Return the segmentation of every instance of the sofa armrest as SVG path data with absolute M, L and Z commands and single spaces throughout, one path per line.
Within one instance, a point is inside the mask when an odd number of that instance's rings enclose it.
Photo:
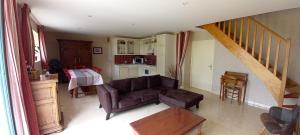
M 162 86 L 167 88 L 178 89 L 178 80 L 166 77 L 162 76 L 161 77 L 161 84 Z
M 118 105 L 119 97 L 118 90 L 112 87 L 108 84 L 104 84 L 103 86 L 109 93 L 111 98 L 112 104 L 112 109 L 118 109 Z
M 291 110 L 279 107 L 271 107 L 269 111 L 270 115 L 274 118 L 282 123 L 287 123 L 292 122 L 293 116 L 293 111 Z
M 112 109 L 112 103 L 111 99 L 110 94 L 103 86 L 104 85 L 100 85 L 96 86 L 96 88 L 97 92 L 99 100 L 99 101 L 102 106 L 107 113 L 111 113 Z

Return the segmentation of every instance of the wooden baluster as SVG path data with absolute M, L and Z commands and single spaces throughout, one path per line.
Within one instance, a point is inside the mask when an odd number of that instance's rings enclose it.
M 285 89 L 286 85 L 287 75 L 289 60 L 290 50 L 291 44 L 291 40 L 289 39 L 287 39 L 285 43 L 285 52 L 284 61 L 282 73 L 281 83 L 281 87 L 279 97 L 278 106 L 282 106 L 284 98 Z
M 233 36 L 234 42 L 236 42 L 236 38 L 237 24 L 237 20 L 235 18 L 234 23 L 234 38 Z
M 261 62 L 262 56 L 263 47 L 264 35 L 264 28 L 262 27 L 260 35 L 260 41 L 259 54 L 259 58 L 258 59 L 261 64 L 262 60 Z
M 249 37 L 250 27 L 250 19 L 251 18 L 247 17 L 247 25 L 246 38 L 246 43 L 245 48 L 248 53 L 248 51 Z
M 229 20 L 228 25 L 228 37 L 231 38 L 231 20 Z
M 270 54 L 272 41 L 272 37 L 271 32 L 268 32 L 269 35 L 268 40 L 268 44 L 267 55 L 266 64 L 266 68 L 269 69 L 269 65 L 270 61 L 269 63 L 270 59 Z
M 221 29 L 221 22 L 218 22 L 218 28 Z
M 276 77 L 277 74 L 277 70 L 278 62 L 279 55 L 280 43 L 281 42 L 280 38 L 277 38 L 276 52 L 275 59 L 274 69 L 273 73 Z
M 244 20 L 245 19 L 241 18 L 240 27 L 240 31 L 239 36 L 240 34 L 239 39 L 239 46 L 243 47 L 242 46 L 243 32 L 243 28 Z
M 223 24 L 223 33 L 227 34 L 226 33 L 226 21 L 224 21 Z
M 252 52 L 252 56 L 255 57 L 254 54 L 255 56 L 256 42 L 256 33 L 257 29 L 257 25 L 254 21 L 254 28 L 253 35 L 253 39 Z

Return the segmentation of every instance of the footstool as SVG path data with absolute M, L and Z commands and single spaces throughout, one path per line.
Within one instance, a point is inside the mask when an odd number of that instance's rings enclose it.
M 195 105 L 196 105 L 197 108 L 199 108 L 199 102 L 203 100 L 203 95 L 192 92 L 186 90 L 180 89 L 173 89 L 169 90 L 162 92 L 159 94 L 159 98 L 160 102 L 164 103 L 170 106 L 174 106 L 184 108 L 186 109 L 191 107 Z

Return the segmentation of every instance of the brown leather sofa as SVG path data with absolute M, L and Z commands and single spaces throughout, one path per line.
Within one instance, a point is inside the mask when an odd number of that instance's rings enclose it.
M 178 82 L 179 81 L 169 78 L 158 75 L 148 76 L 118 80 L 114 80 L 106 84 L 100 85 L 96 87 L 100 103 L 100 108 L 103 107 L 107 114 L 106 116 L 106 120 L 110 119 L 110 114 L 127 110 L 142 106 L 147 104 L 154 103 L 159 104 L 160 101 L 173 106 L 179 106 L 185 108 L 191 107 L 191 106 L 195 105 L 198 107 L 199 102 L 203 99 L 203 96 L 199 94 L 188 92 L 184 90 L 179 90 L 181 92 L 178 92 Z M 181 98 L 187 98 L 192 96 L 192 100 L 187 99 L 185 101 Z M 175 95 L 178 94 L 184 94 L 182 95 Z M 161 101 L 159 97 L 162 97 Z

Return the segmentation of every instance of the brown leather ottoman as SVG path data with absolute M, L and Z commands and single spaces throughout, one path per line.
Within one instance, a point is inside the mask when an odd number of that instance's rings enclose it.
M 173 90 L 168 90 L 163 92 L 159 94 L 159 98 L 160 102 L 162 102 L 170 106 L 174 106 L 179 107 L 186 108 L 186 109 L 191 107 L 195 105 L 196 105 L 197 108 L 199 108 L 199 102 L 203 100 L 203 95 L 191 92 L 186 90 L 180 89 L 171 89 Z

